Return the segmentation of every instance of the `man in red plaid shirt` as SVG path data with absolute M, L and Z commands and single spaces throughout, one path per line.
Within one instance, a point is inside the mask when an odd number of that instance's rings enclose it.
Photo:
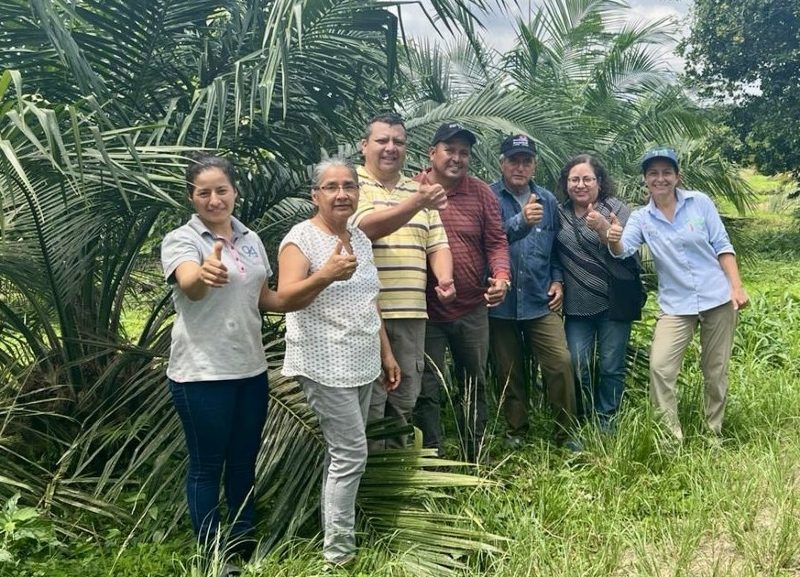
M 439 212 L 448 237 L 453 260 L 453 275 L 457 299 L 446 304 L 436 297 L 436 281 L 429 277 L 427 288 L 428 321 L 426 327 L 425 351 L 429 359 L 422 380 L 422 389 L 414 410 L 414 424 L 422 430 L 424 447 L 435 447 L 442 455 L 440 408 L 442 375 L 445 371 L 445 352 L 448 347 L 454 362 L 454 377 L 460 403 L 455 410 L 464 456 L 471 461 L 478 460 L 488 417 L 485 377 L 489 343 L 488 309 L 502 302 L 510 285 L 511 278 L 509 252 L 496 197 L 485 182 L 467 175 L 472 146 L 476 141 L 475 135 L 458 123 L 445 123 L 436 131 L 429 150 L 430 167 L 415 177 L 420 183 L 440 184 L 447 193 L 447 206 Z

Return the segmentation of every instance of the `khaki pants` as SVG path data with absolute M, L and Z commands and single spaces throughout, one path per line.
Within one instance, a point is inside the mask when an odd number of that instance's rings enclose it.
M 503 401 L 503 409 L 507 424 L 507 435 L 512 436 L 525 436 L 528 429 L 528 412 L 529 398 L 525 359 L 527 354 L 533 354 L 540 363 L 543 381 L 547 388 L 548 400 L 557 425 L 554 437 L 559 441 L 567 438 L 574 423 L 576 412 L 575 385 L 571 360 L 561 317 L 552 312 L 540 318 L 529 320 L 490 319 L 491 348 L 497 374 L 498 394 Z
M 727 370 L 731 354 L 737 315 L 732 303 L 728 303 L 695 315 L 669 315 L 662 313 L 657 319 L 650 356 L 650 395 L 653 405 L 677 439 L 684 438 L 678 416 L 676 389 L 677 379 L 684 355 L 699 321 L 700 327 L 701 364 L 704 380 L 704 401 L 706 422 L 710 431 L 716 434 L 721 432 L 728 387 Z

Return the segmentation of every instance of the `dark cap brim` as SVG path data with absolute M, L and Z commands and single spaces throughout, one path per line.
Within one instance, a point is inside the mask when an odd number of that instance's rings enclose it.
M 535 153 L 531 148 L 527 147 L 513 147 L 503 153 L 503 156 L 507 158 L 513 156 L 517 154 L 523 154 L 534 157 Z
M 646 171 L 648 166 L 653 162 L 657 160 L 663 160 L 667 161 L 672 164 L 677 171 L 679 171 L 679 165 L 677 161 L 673 158 L 669 156 L 653 156 L 641 162 L 641 168 L 642 172 Z
M 443 142 L 451 140 L 457 137 L 463 137 L 471 146 L 477 143 L 477 137 L 470 131 L 462 128 L 463 129 L 457 129 L 450 133 L 438 135 L 430 145 L 434 146 L 440 142 Z

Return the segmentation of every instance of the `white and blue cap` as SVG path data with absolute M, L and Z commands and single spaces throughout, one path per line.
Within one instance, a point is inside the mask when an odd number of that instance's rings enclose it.
M 528 136 L 524 134 L 518 134 L 509 136 L 503 140 L 500 147 L 500 151 L 503 157 L 508 158 L 517 154 L 523 154 L 534 157 L 536 156 L 536 146 L 533 140 Z
M 647 168 L 651 161 L 658 159 L 666 160 L 672 163 L 677 171 L 679 168 L 678 156 L 675 150 L 669 147 L 661 147 L 648 150 L 643 156 L 641 160 L 641 167 L 643 172 L 647 170 Z

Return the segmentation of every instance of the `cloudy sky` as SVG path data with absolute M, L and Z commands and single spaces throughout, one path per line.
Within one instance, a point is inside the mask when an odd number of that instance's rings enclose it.
M 517 0 L 518 7 L 509 8 L 509 14 L 496 13 L 480 17 L 486 28 L 483 33 L 484 38 L 496 48 L 502 51 L 507 50 L 514 42 L 513 21 L 517 15 L 525 18 L 546 0 Z M 676 20 L 676 30 L 688 29 L 687 17 L 692 0 L 628 0 L 630 18 L 631 22 L 651 21 L 667 17 Z M 409 6 L 403 8 L 403 16 L 406 32 L 412 36 L 438 38 L 433 26 L 427 21 L 420 8 Z M 679 71 L 684 67 L 681 58 L 669 53 L 665 56 L 674 70 Z M 507 5 L 511 6 L 513 2 L 508 0 Z M 427 0 L 423 0 L 423 4 L 427 4 Z

